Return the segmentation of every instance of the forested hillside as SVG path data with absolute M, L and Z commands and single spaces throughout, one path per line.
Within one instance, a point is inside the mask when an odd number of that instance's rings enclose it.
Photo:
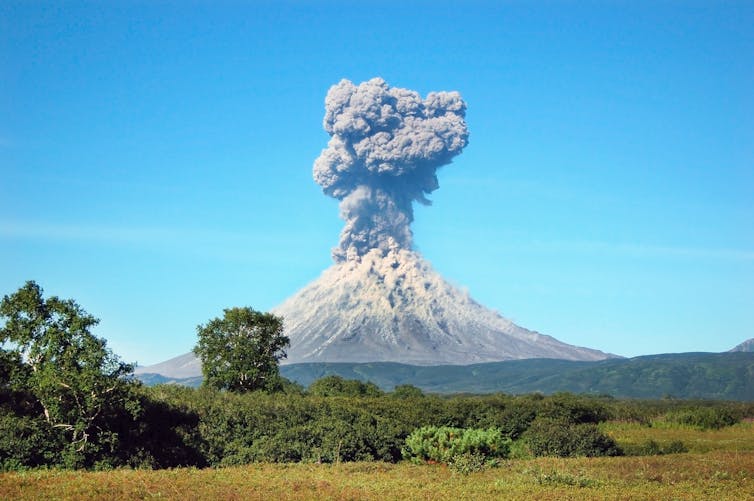
M 731 353 L 691 353 L 652 355 L 626 359 L 612 359 L 595 362 L 581 362 L 547 359 L 520 360 L 469 365 L 417 366 L 394 363 L 320 363 L 281 365 L 281 375 L 304 386 L 321 377 L 334 374 L 346 378 L 372 382 L 387 392 L 398 385 L 412 384 L 429 393 L 492 393 L 499 392 L 515 394 L 538 392 L 546 394 L 565 391 L 574 393 L 605 394 L 622 398 L 694 398 L 754 401 L 754 353 L 735 352 Z M 190 386 L 199 386 L 201 378 L 174 379 L 152 374 L 143 374 L 138 377 L 147 384 L 174 382 Z

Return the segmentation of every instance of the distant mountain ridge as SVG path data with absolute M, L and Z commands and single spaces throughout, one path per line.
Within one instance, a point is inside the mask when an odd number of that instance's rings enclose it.
M 529 359 L 466 365 L 419 366 L 388 362 L 362 363 L 306 363 L 281 366 L 282 375 L 305 386 L 319 378 L 333 374 L 346 378 L 373 382 L 388 392 L 399 384 L 412 384 L 427 392 L 438 393 L 488 393 L 499 392 L 515 394 L 537 392 L 548 394 L 564 391 L 576 393 L 607 394 L 620 398 L 661 398 L 666 397 L 754 401 L 754 353 L 744 352 L 723 353 L 689 353 L 650 355 L 626 359 L 610 359 L 599 361 L 574 361 L 551 359 Z M 202 377 L 179 378 L 142 373 L 138 376 L 147 384 L 172 383 L 199 386 Z

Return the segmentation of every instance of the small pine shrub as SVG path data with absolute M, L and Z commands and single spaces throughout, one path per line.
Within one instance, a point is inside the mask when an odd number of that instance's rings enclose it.
M 403 454 L 404 457 L 415 461 L 436 462 L 448 464 L 455 457 L 467 454 L 482 456 L 485 460 L 493 458 L 504 458 L 508 456 L 510 451 L 510 440 L 503 437 L 501 431 L 495 428 L 487 429 L 466 429 L 446 427 L 427 426 L 417 429 L 406 438 Z

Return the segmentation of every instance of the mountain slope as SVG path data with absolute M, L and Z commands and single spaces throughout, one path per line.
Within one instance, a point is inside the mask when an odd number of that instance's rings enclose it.
M 754 337 L 741 343 L 729 351 L 732 352 L 754 352 Z
M 569 360 L 599 360 L 614 357 L 601 351 L 569 345 L 548 336 L 519 327 L 497 313 L 478 304 L 468 294 L 449 284 L 415 252 L 395 248 L 383 256 L 382 251 L 375 249 L 357 259 L 338 263 L 324 271 L 321 276 L 272 311 L 284 318 L 285 331 L 291 342 L 284 364 L 311 362 L 369 362 L 388 361 L 419 365 L 455 364 L 462 365 L 475 363 L 532 358 L 549 358 Z M 201 375 L 201 366 L 193 354 L 189 353 L 152 366 L 136 368 L 138 374 L 155 373 L 171 378 L 195 377 Z
M 309 362 L 356 362 L 391 361 L 414 364 L 463 364 L 529 358 L 553 358 L 575 360 L 600 360 L 611 356 L 600 351 L 568 345 L 548 336 L 524 329 L 472 300 L 467 294 L 449 284 L 415 252 L 395 248 L 383 256 L 381 251 L 375 249 L 358 259 L 339 263 L 324 271 L 319 279 L 311 283 L 273 311 L 285 319 L 286 332 L 292 342 L 287 356 L 290 363 Z

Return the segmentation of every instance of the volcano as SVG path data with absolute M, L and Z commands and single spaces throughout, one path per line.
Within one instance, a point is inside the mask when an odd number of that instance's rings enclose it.
M 598 360 L 610 357 L 603 352 L 562 343 L 552 337 L 525 329 L 473 300 L 468 293 L 450 284 L 416 252 L 396 248 L 386 253 L 375 249 L 358 259 L 336 264 L 324 271 L 320 277 L 296 293 L 273 311 L 284 318 L 285 330 L 291 341 L 287 362 L 358 362 L 391 361 L 418 365 L 467 364 L 529 358 L 552 358 L 574 360 Z
M 330 88 L 326 96 L 323 126 L 332 139 L 313 164 L 313 177 L 325 194 L 340 200 L 340 217 L 346 221 L 338 246 L 332 250 L 334 264 L 315 280 L 272 311 L 283 318 L 285 330 L 291 342 L 286 363 L 317 362 L 368 362 L 387 361 L 421 365 L 478 363 L 529 358 L 547 358 L 588 361 L 612 357 L 600 351 L 568 345 L 546 335 L 525 329 L 471 299 L 468 294 L 444 280 L 413 248 L 411 225 L 414 217 L 413 203 L 431 204 L 427 196 L 440 186 L 436 174 L 467 146 L 469 135 L 465 119 L 466 104 L 458 92 L 430 92 L 424 99 L 417 91 L 389 86 L 382 78 L 375 78 L 357 85 L 345 79 Z M 199 362 L 189 354 L 138 371 L 186 377 L 201 374 Z
M 525 329 L 473 300 L 468 293 L 450 284 L 418 252 L 395 248 L 386 253 L 376 248 L 359 258 L 337 263 L 324 271 L 319 277 L 271 311 L 283 318 L 285 331 L 291 343 L 282 364 L 317 362 L 370 362 L 387 361 L 418 365 L 463 365 L 487 362 L 535 358 L 592 361 L 615 357 L 600 351 L 566 344 L 550 336 Z M 194 355 L 189 353 L 153 366 L 137 368 L 136 373 L 155 373 L 173 377 L 192 377 L 201 375 L 201 365 Z

